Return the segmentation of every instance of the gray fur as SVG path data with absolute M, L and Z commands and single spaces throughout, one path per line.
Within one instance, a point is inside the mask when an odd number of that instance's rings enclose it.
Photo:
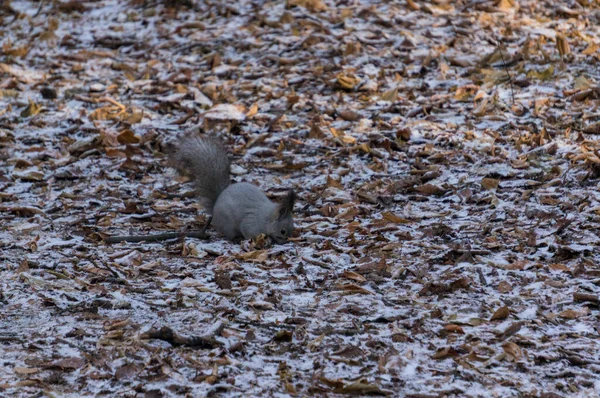
M 195 137 L 182 140 L 178 150 L 172 157 L 173 164 L 179 171 L 193 178 L 197 192 L 208 213 L 212 215 L 212 226 L 230 240 L 241 238 L 248 239 L 254 238 L 262 234 L 272 237 L 277 243 L 284 243 L 292 235 L 294 228 L 292 213 L 296 195 L 291 190 L 286 196 L 282 203 L 274 203 L 255 185 L 248 183 L 238 183 L 230 185 L 229 170 L 229 162 L 226 151 L 217 140 Z
M 209 214 L 213 214 L 213 208 L 219 196 L 230 185 L 230 162 L 225 149 L 219 141 L 211 138 L 188 137 L 181 140 L 176 151 L 171 157 L 172 165 L 183 174 L 192 178 L 197 194 L 206 210 Z

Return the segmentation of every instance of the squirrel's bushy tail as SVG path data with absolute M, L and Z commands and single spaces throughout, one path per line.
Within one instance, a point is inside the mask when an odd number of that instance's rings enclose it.
M 171 164 L 182 174 L 190 177 L 193 181 L 198 195 L 203 205 L 208 213 L 212 214 L 213 208 L 216 201 L 219 196 L 230 184 L 230 162 L 226 151 L 222 143 L 217 138 L 185 137 L 179 141 L 177 148 L 170 156 Z

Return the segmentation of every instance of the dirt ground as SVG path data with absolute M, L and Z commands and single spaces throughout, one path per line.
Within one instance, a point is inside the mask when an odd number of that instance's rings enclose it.
M 592 0 L 546 1 L 518 0 L 431 1 L 305 0 L 269 1 L 183 0 L 11 1 L 0 6 L 0 342 L 0 395 L 22 397 L 169 397 L 236 396 L 253 397 L 377 395 L 400 397 L 598 397 L 600 393 L 600 192 L 600 110 L 600 2 Z M 299 197 L 295 210 L 296 235 L 289 244 L 270 246 L 261 240 L 231 243 L 210 229 L 210 240 L 188 238 L 143 242 L 105 243 L 110 235 L 141 235 L 199 230 L 206 219 L 189 183 L 168 167 L 166 154 L 179 135 L 218 134 L 232 152 L 234 180 L 256 183 L 275 200 L 292 187 Z

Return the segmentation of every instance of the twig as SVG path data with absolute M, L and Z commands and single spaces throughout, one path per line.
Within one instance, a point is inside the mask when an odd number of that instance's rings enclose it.
M 108 102 L 116 106 L 122 110 L 125 110 L 126 108 L 124 105 L 117 101 L 112 98 L 108 97 L 102 97 L 97 99 L 98 102 Z
M 477 272 L 481 283 L 482 285 L 487 286 L 488 284 L 486 279 L 481 269 L 482 268 L 477 268 Z
M 36 12 L 33 16 L 32 18 L 35 18 L 40 14 L 41 10 L 43 7 L 45 3 L 45 0 L 41 0 L 40 3 L 40 4 Z
M 498 44 L 498 47 L 503 65 L 509 79 L 509 84 L 511 92 L 512 103 L 514 106 L 515 101 L 514 92 L 512 82 L 512 78 L 509 72 L 504 59 L 502 49 L 500 44 Z
M 209 235 L 205 233 L 205 229 L 200 231 L 180 232 L 169 232 L 160 234 L 146 235 L 118 235 L 106 237 L 103 241 L 108 244 L 123 242 L 140 242 L 145 241 L 149 242 L 158 241 L 168 240 L 172 239 L 189 237 L 201 239 L 208 239 Z

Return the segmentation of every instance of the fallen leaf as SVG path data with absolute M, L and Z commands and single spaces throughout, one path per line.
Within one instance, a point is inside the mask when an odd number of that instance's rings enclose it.
M 510 311 L 508 307 L 504 306 L 495 311 L 491 318 L 490 317 L 490 321 L 507 319 L 510 314 Z
M 356 76 L 352 74 L 346 73 L 341 73 L 336 76 L 336 80 L 339 86 L 344 89 L 349 90 L 353 90 L 360 84 L 361 80 Z
M 481 182 L 482 187 L 487 190 L 495 190 L 498 188 L 499 184 L 500 181 L 498 179 L 490 178 L 483 178 Z
M 512 361 L 517 362 L 523 357 L 523 354 L 521 348 L 516 344 L 512 342 L 507 342 L 502 345 L 502 346 L 505 353 L 509 356 Z
M 400 224 L 404 224 L 411 223 L 412 221 L 400 217 L 396 215 L 391 212 L 383 212 L 382 215 L 383 218 L 391 223 Z
M 29 117 L 37 115 L 40 111 L 41 110 L 41 106 L 30 100 L 28 106 L 21 112 L 20 116 L 23 117 Z

